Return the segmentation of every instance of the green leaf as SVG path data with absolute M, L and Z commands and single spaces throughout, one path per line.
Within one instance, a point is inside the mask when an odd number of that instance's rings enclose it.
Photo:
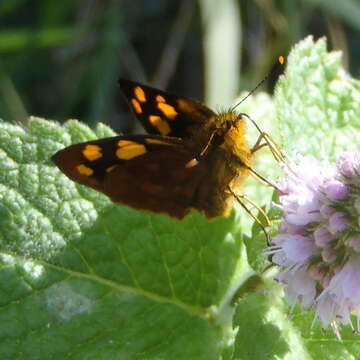
M 284 304 L 280 295 L 279 287 L 275 286 L 272 290 L 265 295 L 260 293 L 254 294 L 243 300 L 238 304 L 234 318 L 234 327 L 238 328 L 233 359 L 240 360 L 261 360 L 280 359 L 295 360 L 299 359 L 306 360 L 314 359 L 319 360 L 328 358 L 314 356 L 308 346 L 308 342 L 304 341 L 297 329 L 293 326 L 292 319 L 287 316 L 288 310 Z M 307 324 L 310 330 L 312 324 Z
M 73 28 L 67 27 L 61 27 L 59 28 L 55 28 L 36 31 L 27 29 L 7 30 L 0 31 L 0 51 L 3 52 L 22 51 L 28 48 L 38 48 L 56 46 L 62 45 L 73 40 L 75 32 Z
M 301 335 L 305 345 L 313 359 L 324 359 L 328 360 L 347 359 L 358 359 L 360 353 L 359 334 L 353 331 L 350 326 L 339 326 L 339 331 L 341 335 L 341 340 L 338 339 L 331 328 L 323 330 L 319 323 L 314 321 L 315 314 L 311 311 L 305 312 L 298 308 L 292 313 L 292 322 L 294 326 Z M 354 325 L 357 321 L 354 316 L 352 320 Z
M 268 217 L 271 222 L 271 226 L 265 228 L 267 236 L 259 224 L 255 220 L 253 223 L 250 236 L 246 234 L 243 235 L 243 241 L 246 246 L 247 256 L 247 260 L 250 266 L 257 272 L 261 273 L 268 268 L 270 264 L 271 266 L 270 257 L 267 256 L 265 251 L 268 247 L 271 236 L 277 235 L 277 226 L 280 221 L 281 216 L 281 212 L 276 206 L 271 206 L 270 209 L 262 208 Z M 278 203 L 278 196 L 276 192 L 274 192 L 270 203 Z M 258 219 L 260 219 L 262 224 L 266 224 L 265 220 L 264 220 L 262 215 L 259 212 L 257 215 Z
M 66 358 L 127 359 L 217 359 L 226 346 L 226 339 L 232 336 L 230 308 L 222 305 L 235 290 L 244 262 L 235 215 L 209 222 L 198 213 L 191 214 L 183 221 L 179 222 L 168 217 L 137 211 L 112 203 L 103 195 L 69 180 L 49 160 L 52 154 L 65 146 L 101 136 L 111 136 L 112 132 L 102 124 L 93 131 L 73 119 L 61 127 L 55 123 L 32 117 L 27 129 L 0 122 L 0 261 L 0 359 L 62 359 Z
M 276 115 L 282 127 L 283 145 L 289 153 L 296 150 L 304 154 L 312 154 L 318 157 L 324 155 L 328 157 L 345 150 L 355 150 L 358 146 L 359 140 L 354 139 L 353 133 L 360 128 L 360 82 L 351 78 L 340 66 L 341 56 L 339 52 L 327 52 L 325 38 L 314 42 L 311 36 L 296 45 L 289 56 L 285 74 L 280 78 L 276 90 L 275 99 Z

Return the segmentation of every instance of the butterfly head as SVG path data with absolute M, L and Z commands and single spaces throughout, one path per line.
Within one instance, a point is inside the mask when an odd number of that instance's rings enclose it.
M 245 126 L 244 119 L 235 112 L 231 111 L 220 113 L 215 117 L 216 132 L 218 136 L 223 137 L 225 143 L 228 142 L 232 142 L 239 138 L 243 138 L 244 134 Z
M 245 138 L 245 123 L 244 118 L 240 115 L 233 111 L 229 111 L 227 112 L 222 112 L 215 116 L 215 125 L 216 129 L 215 132 L 217 140 L 215 141 L 224 151 L 230 157 L 236 159 L 240 159 L 242 163 L 250 164 L 251 153 L 249 147 Z

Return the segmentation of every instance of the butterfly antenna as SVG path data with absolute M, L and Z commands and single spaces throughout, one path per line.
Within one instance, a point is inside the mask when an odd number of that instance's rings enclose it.
M 242 103 L 250 96 L 260 87 L 261 87 L 264 82 L 271 76 L 279 72 L 285 62 L 285 58 L 283 56 L 279 56 L 276 63 L 275 64 L 270 71 L 247 95 L 236 104 L 232 107 L 230 111 L 234 111 L 236 107 L 237 107 Z

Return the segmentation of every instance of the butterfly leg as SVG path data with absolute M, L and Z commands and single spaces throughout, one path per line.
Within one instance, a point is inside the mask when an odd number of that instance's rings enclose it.
M 278 162 L 284 162 L 285 158 L 285 156 L 278 145 L 276 144 L 268 134 L 262 131 L 255 121 L 248 114 L 244 113 L 240 113 L 239 115 L 245 117 L 253 123 L 253 124 L 259 132 L 260 134 L 255 144 L 251 150 L 251 153 L 254 153 L 260 149 L 265 146 L 268 146 L 274 157 Z M 262 140 L 266 142 L 261 144 Z
M 266 186 L 270 186 L 274 188 L 275 190 L 280 191 L 278 187 L 273 183 L 268 180 L 253 169 L 253 168 L 249 166 L 243 165 L 244 166 L 247 168 L 252 176 L 261 183 Z
M 276 161 L 280 162 L 284 162 L 285 160 L 285 156 L 278 145 L 277 145 L 267 133 L 263 132 L 262 131 L 253 147 L 252 146 L 251 152 L 252 154 L 256 152 L 265 146 L 268 146 L 272 154 Z M 262 140 L 266 141 L 262 143 L 261 144 Z
M 252 148 L 251 147 L 251 152 L 252 154 L 259 150 L 265 146 L 269 145 L 266 142 L 261 144 L 261 143 L 264 138 L 264 133 L 262 132 L 259 136 L 256 142 Z
M 270 237 L 265 227 L 266 226 L 270 226 L 271 222 L 269 218 L 266 214 L 263 209 L 252 200 L 245 195 L 243 194 L 235 194 L 229 186 L 228 189 L 231 195 L 233 195 L 238 202 L 241 206 L 254 220 L 261 228 L 265 235 L 268 243 L 270 243 Z M 264 218 L 266 222 L 265 226 L 263 224 L 258 217 L 253 214 L 248 207 L 244 202 L 244 200 L 248 202 L 255 207 Z
M 215 130 L 211 135 L 208 141 L 208 142 L 203 150 L 201 151 L 200 156 L 200 157 L 204 157 L 207 154 L 208 150 L 212 144 L 214 137 L 216 133 Z

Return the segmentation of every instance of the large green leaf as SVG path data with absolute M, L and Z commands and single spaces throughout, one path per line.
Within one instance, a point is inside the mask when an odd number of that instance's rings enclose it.
M 281 77 L 276 88 L 275 101 L 276 115 L 282 128 L 283 145 L 290 152 L 299 151 L 304 154 L 312 154 L 317 157 L 333 157 L 341 151 L 348 150 L 355 150 L 359 142 L 353 135 L 360 129 L 360 107 L 359 96 L 360 82 L 350 77 L 341 67 L 341 54 L 337 52 L 326 52 L 326 39 L 321 39 L 316 42 L 313 41 L 312 37 L 308 37 L 295 46 L 288 58 L 288 62 L 285 75 Z
M 224 346 L 224 340 L 231 328 L 231 317 L 223 322 L 221 311 L 223 302 L 239 277 L 238 269 L 241 264 L 241 242 L 236 230 L 235 215 L 210 222 L 195 212 L 181 222 L 163 216 L 140 212 L 112 203 L 104 196 L 92 190 L 74 183 L 65 177 L 49 160 L 54 152 L 68 144 L 100 136 L 111 135 L 111 130 L 99 124 L 94 134 L 90 129 L 76 121 L 68 121 L 64 127 L 34 117 L 26 130 L 18 126 L 0 123 L 0 223 L 1 256 L 0 281 L 0 358 L 13 359 L 115 358 L 124 359 L 217 359 Z

